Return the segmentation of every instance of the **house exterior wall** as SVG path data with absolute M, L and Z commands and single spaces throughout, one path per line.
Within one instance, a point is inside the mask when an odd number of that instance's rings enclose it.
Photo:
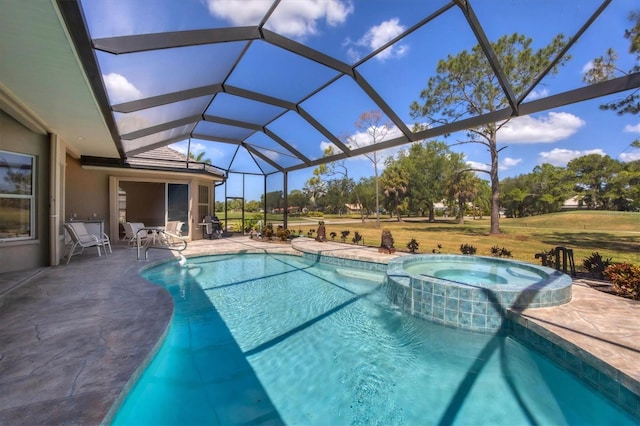
M 202 239 L 202 233 L 197 223 L 198 185 L 205 185 L 213 193 L 213 182 L 184 176 L 179 177 L 160 172 L 143 172 L 118 168 L 107 169 L 83 168 L 79 160 L 67 155 L 65 199 L 65 220 L 72 218 L 75 212 L 76 220 L 82 220 L 95 218 L 104 220 L 104 230 L 114 242 L 124 234 L 117 216 L 117 206 L 110 206 L 110 178 L 126 191 L 127 200 L 135 199 L 135 202 L 127 202 L 127 221 L 141 222 L 149 226 L 161 226 L 165 224 L 166 193 L 165 183 L 181 183 L 190 185 L 189 218 L 189 239 Z M 118 229 L 111 230 L 111 226 L 118 226 Z M 112 200 L 117 200 L 117 196 L 112 195 Z
M 95 218 L 104 220 L 105 231 L 109 236 L 109 223 L 108 219 L 109 215 L 108 173 L 98 170 L 87 170 L 82 168 L 79 160 L 67 154 L 66 163 L 66 172 L 65 211 L 65 221 L 73 218 L 80 220 L 91 219 Z
M 35 239 L 28 240 L 0 242 L 0 273 L 25 270 L 49 265 L 50 236 L 49 231 L 49 189 L 50 163 L 49 136 L 34 133 L 20 124 L 0 109 L 0 149 L 16 153 L 34 155 L 36 159 L 35 206 Z

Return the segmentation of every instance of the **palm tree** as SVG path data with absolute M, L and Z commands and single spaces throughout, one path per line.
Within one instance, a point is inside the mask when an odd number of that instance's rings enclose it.
M 205 155 L 205 151 L 203 151 L 199 153 L 198 152 L 197 156 L 192 153 L 193 152 L 189 152 L 189 159 L 196 161 L 194 162 L 199 162 L 207 164 L 211 164 L 211 159 L 203 159 L 204 155 Z

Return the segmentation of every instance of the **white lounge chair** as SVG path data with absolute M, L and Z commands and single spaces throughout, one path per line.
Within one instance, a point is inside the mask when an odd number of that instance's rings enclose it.
M 145 227 L 144 223 L 136 222 L 124 222 L 123 225 L 125 232 L 124 240 L 127 240 L 129 245 L 135 245 L 137 241 L 137 235 L 139 230 Z M 140 238 L 143 243 L 149 236 L 149 232 L 140 232 Z
M 106 247 L 108 247 L 110 252 L 112 252 L 110 242 L 108 236 L 104 233 L 100 236 L 89 232 L 83 222 L 68 222 L 64 224 L 64 226 L 68 233 L 71 240 L 71 244 L 66 263 L 68 264 L 72 256 L 80 254 L 84 251 L 84 248 L 92 247 L 96 247 L 99 256 L 101 256 L 100 246 L 107 253 Z
M 168 221 L 165 227 L 165 232 L 181 237 L 182 235 L 182 230 L 181 230 L 184 223 L 185 222 L 177 221 Z
M 160 240 L 160 244 L 169 247 L 181 244 L 185 239 L 182 235 L 182 227 L 185 223 L 181 221 L 168 221 L 163 231 L 159 233 Z

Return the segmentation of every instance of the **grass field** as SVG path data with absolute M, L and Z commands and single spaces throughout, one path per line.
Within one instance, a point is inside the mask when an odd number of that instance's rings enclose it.
M 358 231 L 363 235 L 365 245 L 376 247 L 380 245 L 381 231 L 383 227 L 391 230 L 397 250 L 408 251 L 406 245 L 414 237 L 419 244 L 418 253 L 430 253 L 441 244 L 441 253 L 460 254 L 460 244 L 469 244 L 477 248 L 477 255 L 491 256 L 491 247 L 497 246 L 511 251 L 513 258 L 533 263 L 539 263 L 534 254 L 560 246 L 573 249 L 576 266 L 581 267 L 583 259 L 595 252 L 599 252 L 604 258 L 612 258 L 613 262 L 627 262 L 640 265 L 640 213 L 632 213 L 597 211 L 579 211 L 577 212 L 563 212 L 518 219 L 504 218 L 500 219 L 501 235 L 489 235 L 490 221 L 488 217 L 476 220 L 468 219 L 461 225 L 452 220 L 440 220 L 434 223 L 418 218 L 407 218 L 401 222 L 386 218 L 381 222 L 380 229 L 376 229 L 375 218 L 369 220 L 364 224 L 359 220 L 345 221 L 344 217 L 324 216 L 328 237 L 332 231 L 337 234 L 336 241 L 340 240 L 340 231 L 349 230 L 350 234 L 347 241 L 351 242 L 354 232 Z M 317 228 L 319 218 L 289 218 L 288 228 L 295 232 L 301 229 L 306 236 L 308 230 Z

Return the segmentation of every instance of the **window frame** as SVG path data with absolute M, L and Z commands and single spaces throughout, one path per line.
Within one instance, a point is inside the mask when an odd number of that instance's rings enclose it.
M 29 234 L 27 235 L 10 237 L 2 237 L 0 234 L 0 241 L 4 242 L 34 240 L 36 239 L 35 231 L 36 227 L 36 187 L 37 159 L 35 155 L 5 150 L 0 149 L 0 155 L 7 154 L 26 158 L 30 160 L 31 171 L 30 194 L 15 194 L 2 192 L 1 186 L 0 189 L 0 200 L 9 199 L 20 199 L 29 201 Z

